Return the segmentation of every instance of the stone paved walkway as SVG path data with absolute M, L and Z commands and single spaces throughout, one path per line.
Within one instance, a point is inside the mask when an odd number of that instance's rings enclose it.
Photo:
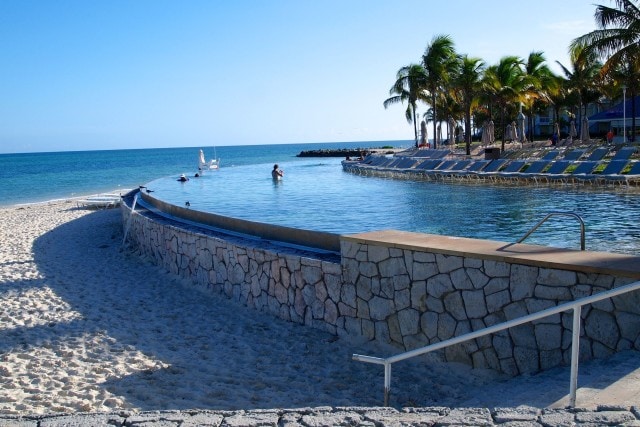
M 305 426 L 309 427 L 322 426 L 510 426 L 567 426 L 578 425 L 600 426 L 611 425 L 640 426 L 640 411 L 638 407 L 610 407 L 602 406 L 595 410 L 541 409 L 530 407 L 488 409 L 484 408 L 459 408 L 433 407 L 398 410 L 390 408 L 369 408 L 359 407 L 333 408 L 329 407 L 241 411 L 168 411 L 133 413 L 90 414 L 26 417 L 0 417 L 0 425 L 7 427 L 60 427 L 101 426 L 170 427 L 203 426 L 275 426 L 284 427 Z

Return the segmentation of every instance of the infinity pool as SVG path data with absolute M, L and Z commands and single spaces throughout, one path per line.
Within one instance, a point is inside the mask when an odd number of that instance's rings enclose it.
M 574 212 L 584 219 L 586 226 L 586 250 L 640 254 L 640 202 L 637 190 L 601 189 L 585 187 L 499 186 L 485 182 L 476 184 L 411 181 L 353 175 L 342 170 L 339 159 L 308 159 L 279 164 L 285 172 L 284 180 L 273 181 L 270 174 L 272 164 L 225 167 L 184 183 L 176 182 L 179 174 L 150 182 L 147 186 L 156 198 L 182 207 L 188 201 L 192 209 L 260 222 L 341 234 L 390 229 L 512 242 L 523 236 L 549 212 L 558 211 Z M 579 224 L 574 218 L 559 217 L 551 219 L 537 230 L 526 242 L 552 246 L 578 249 L 580 245 Z

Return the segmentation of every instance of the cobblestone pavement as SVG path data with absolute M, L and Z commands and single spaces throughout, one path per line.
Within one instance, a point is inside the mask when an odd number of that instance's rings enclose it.
M 106 426 L 175 427 L 198 426 L 271 426 L 286 427 L 303 426 L 307 427 L 324 426 L 508 426 L 622 426 L 640 426 L 640 407 L 623 407 L 601 406 L 594 410 L 574 409 L 542 409 L 523 406 L 516 408 L 457 408 L 435 407 L 397 409 L 376 407 L 329 407 L 240 411 L 161 411 L 130 413 L 126 412 L 102 414 L 89 414 L 26 416 L 0 416 L 0 425 L 4 427 L 59 427 Z

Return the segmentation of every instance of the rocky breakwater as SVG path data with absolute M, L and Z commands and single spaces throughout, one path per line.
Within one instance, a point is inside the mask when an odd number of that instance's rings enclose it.
M 344 148 L 340 149 L 328 149 L 308 150 L 304 150 L 295 156 L 299 157 L 356 157 L 364 156 L 375 153 L 380 154 L 393 154 L 396 150 L 391 147 L 382 147 L 380 148 L 362 148 L 348 149 Z

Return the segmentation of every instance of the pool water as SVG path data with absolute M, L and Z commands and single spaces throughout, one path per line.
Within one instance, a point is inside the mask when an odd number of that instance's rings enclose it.
M 271 178 L 272 163 L 221 168 L 184 183 L 177 182 L 178 175 L 158 179 L 147 184 L 157 198 L 182 207 L 188 200 L 191 209 L 260 222 L 341 234 L 390 229 L 512 242 L 522 237 L 549 212 L 560 211 L 574 212 L 584 219 L 586 226 L 586 250 L 639 254 L 640 244 L 640 202 L 637 190 L 628 190 L 565 186 L 502 186 L 485 182 L 473 184 L 416 181 L 355 175 L 342 170 L 339 159 L 312 158 L 279 163 L 285 174 L 283 180 L 275 181 Z M 558 247 L 580 249 L 580 225 L 574 218 L 554 217 L 541 226 L 526 242 Z

